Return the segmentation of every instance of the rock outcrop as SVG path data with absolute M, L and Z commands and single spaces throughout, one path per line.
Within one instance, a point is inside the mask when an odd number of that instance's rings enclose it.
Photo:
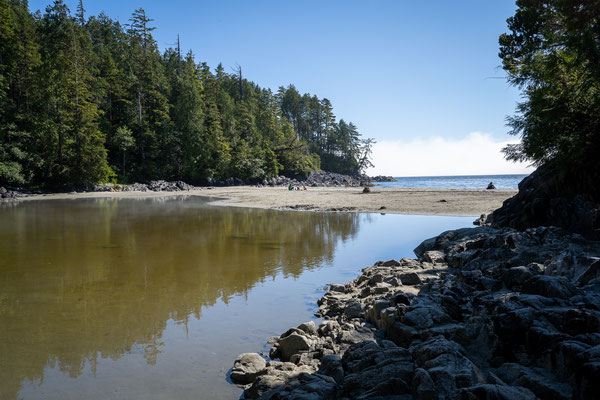
M 151 181 L 147 184 L 143 184 L 137 183 L 131 185 L 123 186 L 121 190 L 126 191 L 167 191 L 171 192 L 176 191 L 186 191 L 195 189 L 195 187 L 186 183 L 182 181 L 176 181 L 170 182 L 162 180 L 155 181 Z
M 318 187 L 342 187 L 351 186 L 349 187 L 366 186 L 371 185 L 371 178 L 365 175 L 352 176 L 322 171 L 312 171 L 308 177 L 301 179 L 288 178 L 283 176 L 275 177 L 265 180 L 260 183 L 264 186 L 286 186 L 290 185 L 295 186 Z
M 28 195 L 24 190 L 19 188 L 5 187 L 0 187 L 0 199 L 15 199 L 21 197 L 27 196 Z
M 394 182 L 397 180 L 393 177 L 391 176 L 387 176 L 377 175 L 379 176 L 370 177 L 370 181 L 373 182 Z
M 581 234 L 591 239 L 600 240 L 600 187 L 597 180 L 589 178 L 595 174 L 581 173 L 574 171 L 564 171 L 551 165 L 546 165 L 539 168 L 519 183 L 519 191 L 515 196 L 505 201 L 502 206 L 487 217 L 486 224 L 496 227 L 509 227 L 521 230 L 539 226 L 558 226 L 568 231 Z
M 310 322 L 288 330 L 276 339 L 265 367 L 254 381 L 245 387 L 244 398 L 283 399 L 594 399 L 600 398 L 600 244 L 557 228 L 539 228 L 520 231 L 509 228 L 480 227 L 445 232 L 423 243 L 414 250 L 418 258 L 382 261 L 364 269 L 361 275 L 348 284 L 329 284 L 329 290 L 319 301 L 317 315 L 326 319 L 317 327 Z

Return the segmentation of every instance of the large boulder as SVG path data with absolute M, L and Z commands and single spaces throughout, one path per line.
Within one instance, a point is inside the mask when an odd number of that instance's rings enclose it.
M 230 376 L 232 381 L 239 384 L 247 384 L 251 383 L 266 370 L 266 361 L 258 353 L 244 353 L 239 355 L 236 359 Z
M 537 275 L 530 278 L 523 283 L 522 288 L 523 293 L 534 294 L 540 295 L 545 297 L 566 299 L 574 295 L 576 291 L 574 286 L 567 280 L 565 278 L 541 275 Z
M 292 355 L 299 353 L 301 351 L 306 351 L 310 349 L 310 343 L 306 337 L 296 333 L 293 333 L 289 335 L 280 339 L 278 343 L 278 350 L 281 361 L 289 361 Z
M 461 400 L 513 400 L 517 399 L 528 400 L 535 400 L 538 398 L 529 390 L 519 386 L 512 386 L 492 384 L 481 384 L 459 390 Z

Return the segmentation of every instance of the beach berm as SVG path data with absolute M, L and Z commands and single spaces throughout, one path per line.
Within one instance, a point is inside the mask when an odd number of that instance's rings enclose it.
M 372 187 L 371 193 L 363 194 L 361 187 L 321 187 L 290 191 L 283 187 L 234 186 L 230 187 L 199 188 L 174 192 L 153 192 L 145 191 L 72 193 L 37 195 L 21 198 L 25 200 L 31 200 L 65 198 L 132 197 L 187 195 L 209 196 L 219 198 L 214 204 L 231 206 L 320 211 L 345 211 L 432 215 L 467 216 L 476 216 L 489 213 L 501 206 L 504 201 L 516 194 L 517 190 L 453 189 L 391 188 Z

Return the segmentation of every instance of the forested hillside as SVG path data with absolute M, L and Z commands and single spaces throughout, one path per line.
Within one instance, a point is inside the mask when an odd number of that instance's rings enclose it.
M 56 1 L 43 12 L 31 13 L 25 0 L 0 0 L 0 184 L 27 185 L 60 185 L 70 183 L 125 182 L 155 179 L 182 180 L 192 183 L 235 177 L 247 180 L 260 179 L 277 175 L 300 176 L 317 169 L 354 175 L 368 166 L 372 139 L 362 140 L 355 125 L 335 118 L 330 100 L 298 92 L 294 86 L 282 87 L 275 93 L 244 78 L 240 67 L 230 73 L 220 64 L 212 71 L 205 62 L 196 61 L 192 52 L 182 53 L 178 45 L 161 53 L 152 35 L 152 21 L 142 9 L 136 9 L 124 25 L 103 14 L 87 17 L 82 1 L 73 15 L 62 1 Z

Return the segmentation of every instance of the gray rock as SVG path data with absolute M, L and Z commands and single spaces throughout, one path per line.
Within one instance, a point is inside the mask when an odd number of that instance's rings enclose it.
M 349 304 L 344 308 L 344 314 L 349 318 L 357 318 L 361 316 L 363 312 L 360 303 L 356 302 L 353 302 Z
M 566 279 L 559 277 L 541 275 L 537 275 L 524 282 L 522 289 L 523 293 L 536 294 L 543 296 L 564 299 L 571 297 L 575 294 L 576 291 L 574 285 L 567 281 Z
M 422 258 L 425 252 L 427 251 L 434 250 L 436 243 L 437 237 L 433 237 L 425 240 L 418 245 L 413 251 L 415 255 L 419 258 Z
M 399 347 L 392 347 L 382 346 L 374 342 L 360 342 L 351 346 L 346 352 L 342 360 L 346 374 L 344 381 L 343 393 L 352 398 L 375 398 L 393 395 L 410 394 L 410 389 L 406 383 L 410 381 L 414 370 L 413 363 L 407 350 Z
M 385 267 L 400 266 L 401 264 L 399 261 L 395 260 L 391 259 L 393 260 L 384 261 L 380 261 L 375 265 L 379 265 Z
M 421 368 L 417 368 L 413 377 L 412 385 L 413 391 L 415 394 L 415 398 L 421 400 L 434 400 L 440 398 L 437 394 L 435 386 L 433 381 L 431 377 L 427 371 Z
M 389 283 L 383 282 L 379 283 L 376 283 L 371 289 L 372 294 L 382 294 L 386 293 L 390 291 L 392 287 Z
M 331 291 L 339 292 L 344 293 L 345 289 L 344 285 L 334 284 L 330 284 L 329 286 Z
M 531 391 L 525 388 L 521 387 L 510 386 L 494 384 L 482 384 L 458 390 L 459 391 L 459 398 L 463 400 L 514 400 L 518 399 L 523 400 L 536 400 L 537 398 Z
M 513 267 L 505 270 L 502 277 L 505 284 L 508 288 L 512 288 L 513 286 L 520 285 L 533 276 L 533 274 L 530 269 L 524 266 Z
M 423 253 L 423 259 L 428 262 L 435 263 L 444 263 L 445 261 L 445 254 L 439 251 L 434 250 L 430 250 Z
M 380 283 L 384 281 L 384 276 L 381 274 L 374 274 L 369 280 L 369 285 L 375 285 L 376 283 Z
M 334 379 L 337 384 L 343 384 L 344 378 L 344 371 L 342 365 L 342 360 L 339 355 L 335 354 L 330 354 L 322 357 L 319 372 L 326 375 L 330 376 Z
M 340 325 L 337 321 L 333 320 L 326 320 L 328 321 L 324 321 L 319 325 L 318 330 L 319 335 L 324 336 L 334 335 L 341 331 L 341 329 Z
M 366 328 L 359 328 L 359 329 L 347 331 L 342 331 L 340 338 L 340 343 L 351 344 L 359 343 L 365 341 L 375 341 L 374 334 L 370 329 Z
M 577 279 L 577 282 L 582 285 L 586 285 L 587 284 L 592 280 L 600 278 L 600 260 L 598 260 L 590 265 Z
M 258 353 L 243 353 L 238 356 L 234 362 L 234 365 L 230 375 L 232 381 L 239 384 L 246 384 L 251 383 L 266 370 L 266 362 Z
M 283 374 L 275 375 L 269 374 L 260 376 L 252 383 L 251 387 L 244 391 L 244 398 L 251 399 L 256 399 L 262 396 L 266 396 L 262 398 L 272 398 L 275 394 L 284 390 L 288 379 L 287 375 Z
M 404 273 L 399 275 L 399 279 L 400 279 L 403 285 L 417 285 L 422 283 L 421 279 L 420 279 L 419 275 L 413 272 L 407 272 L 409 273 Z
M 317 335 L 317 329 L 315 324 L 314 321 L 308 321 L 298 326 L 298 328 L 308 334 L 313 336 Z
M 278 343 L 278 351 L 281 361 L 290 361 L 291 356 L 301 351 L 310 349 L 310 344 L 306 338 L 296 333 L 293 333 L 288 336 L 281 338 Z
M 566 384 L 556 381 L 552 376 L 541 370 L 535 371 L 533 369 L 514 363 L 506 363 L 496 370 L 496 374 L 506 382 L 512 385 L 525 387 L 530 390 L 538 397 L 544 399 L 566 400 L 572 398 L 572 389 Z
M 486 383 L 485 377 L 479 369 L 473 362 L 463 355 L 462 348 L 455 342 L 449 341 L 442 337 L 435 337 L 421 344 L 411 347 L 410 351 L 414 358 L 417 366 L 427 371 L 431 378 L 436 388 L 436 392 L 442 398 L 454 398 L 458 389 L 462 387 L 466 387 Z

